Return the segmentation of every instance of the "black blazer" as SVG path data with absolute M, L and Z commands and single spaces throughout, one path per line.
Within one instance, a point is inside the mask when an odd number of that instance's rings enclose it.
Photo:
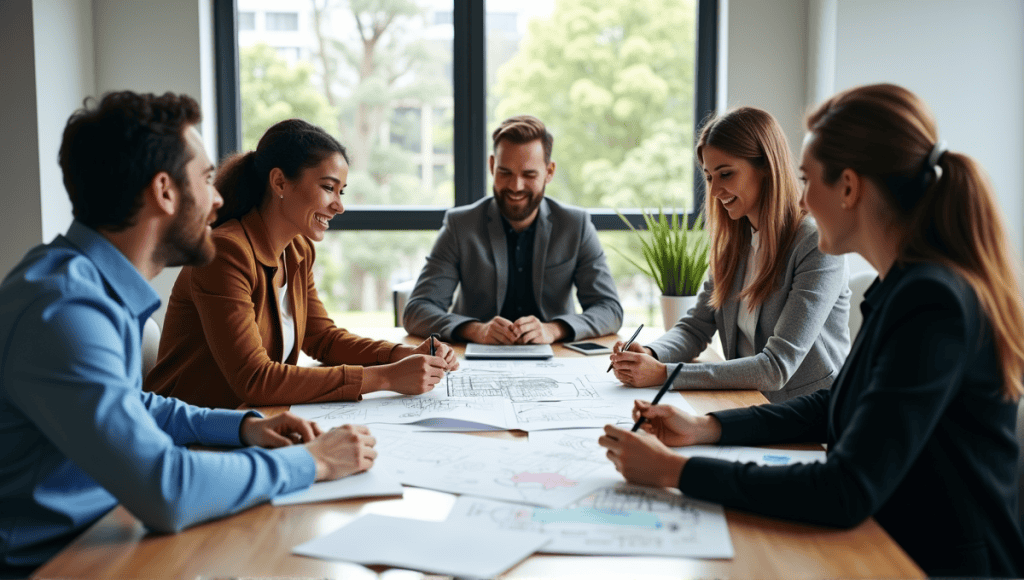
M 680 477 L 680 489 L 688 495 L 768 515 L 848 528 L 872 515 L 928 575 L 1024 576 L 1024 540 L 1017 519 L 1017 444 L 1015 436 L 1016 404 L 1001 396 L 1002 379 L 990 330 L 972 288 L 950 269 L 932 264 L 916 264 L 901 268 L 895 265 L 883 281 L 875 280 L 862 305 L 864 323 L 845 364 L 832 387 L 785 403 L 715 413 L 723 425 L 721 444 L 760 444 L 807 441 L 828 443 L 827 462 L 805 465 L 765 467 L 700 458 L 689 459 Z

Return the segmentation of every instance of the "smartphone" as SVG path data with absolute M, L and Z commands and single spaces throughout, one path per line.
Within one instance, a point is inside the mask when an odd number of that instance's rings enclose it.
M 612 354 L 612 349 L 610 347 L 593 342 L 582 341 L 582 342 L 567 343 L 563 346 L 586 355 Z

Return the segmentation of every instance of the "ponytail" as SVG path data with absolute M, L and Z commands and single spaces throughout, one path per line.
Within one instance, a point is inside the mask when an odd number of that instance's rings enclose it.
M 1024 311 L 1013 266 L 1008 258 L 1011 254 L 1000 215 L 987 177 L 974 160 L 963 154 L 948 152 L 939 160 L 943 175 L 926 193 L 910 212 L 900 258 L 904 262 L 939 261 L 965 278 L 975 292 L 992 328 L 997 353 L 1003 367 L 1005 396 L 1018 399 L 1024 394 L 1024 339 Z
M 266 175 L 259 175 L 256 166 L 256 151 L 252 151 L 245 153 L 236 153 L 229 156 L 222 162 L 217 174 L 214 185 L 224 199 L 224 203 L 213 226 L 216 227 L 229 220 L 240 218 L 254 208 L 259 206 L 265 193 L 264 185 L 268 180 L 269 170 Z
M 835 95 L 807 117 L 807 128 L 816 135 L 810 153 L 823 164 L 825 181 L 833 184 L 846 167 L 873 181 L 883 193 L 885 210 L 891 212 L 900 231 L 898 263 L 930 262 L 942 264 L 961 275 L 972 287 L 989 322 L 1003 376 L 1003 394 L 1009 399 L 1018 400 L 1024 393 L 1024 313 L 1018 281 L 1010 259 L 1011 252 L 990 183 L 978 165 L 967 155 L 946 150 L 937 140 L 936 124 L 926 105 L 916 95 L 898 85 L 882 84 L 855 88 Z

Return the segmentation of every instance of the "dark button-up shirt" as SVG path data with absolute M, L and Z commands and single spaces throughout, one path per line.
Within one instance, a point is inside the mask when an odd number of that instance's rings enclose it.
M 506 237 L 508 256 L 508 285 L 506 295 L 500 315 L 511 321 L 530 315 L 540 317 L 539 309 L 536 302 L 533 291 L 533 256 L 535 243 L 536 221 L 521 232 L 516 232 L 509 222 L 502 216 L 502 222 Z

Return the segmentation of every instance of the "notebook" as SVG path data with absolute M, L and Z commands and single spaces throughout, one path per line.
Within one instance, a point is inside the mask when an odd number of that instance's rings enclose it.
M 464 357 L 468 359 L 547 359 L 553 357 L 553 351 L 550 345 L 546 344 L 506 345 L 489 345 L 474 343 L 468 343 L 466 347 Z

